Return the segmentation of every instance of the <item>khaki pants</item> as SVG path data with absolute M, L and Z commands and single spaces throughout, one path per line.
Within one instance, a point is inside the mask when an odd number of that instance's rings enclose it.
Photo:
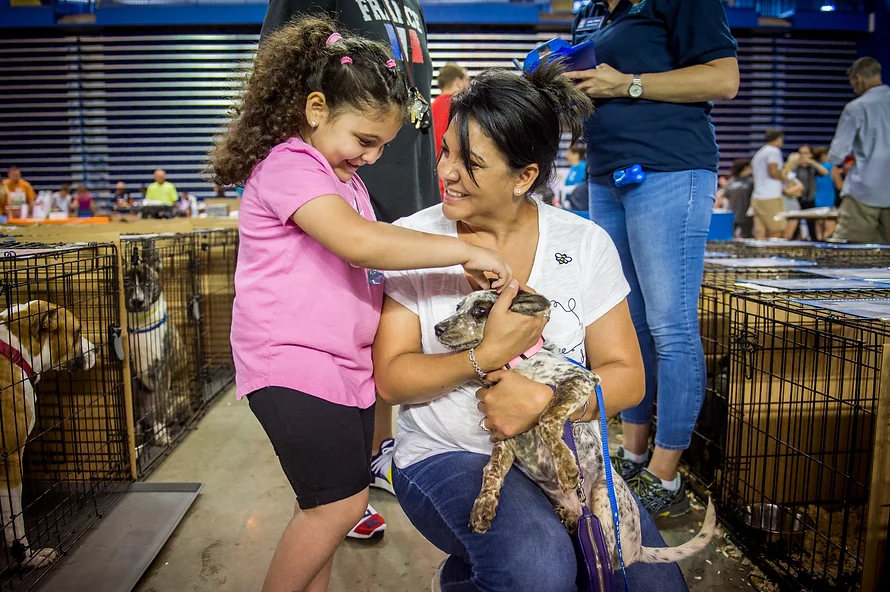
M 751 202 L 754 214 L 754 228 L 755 234 L 765 234 L 780 235 L 784 230 L 787 223 L 783 220 L 775 220 L 774 216 L 781 212 L 785 211 L 785 204 L 782 196 L 777 198 L 759 199 L 752 198 Z
M 873 243 L 890 244 L 890 207 L 884 208 L 864 205 L 851 196 L 847 195 L 842 198 L 839 210 L 838 225 L 833 237 L 853 243 Z

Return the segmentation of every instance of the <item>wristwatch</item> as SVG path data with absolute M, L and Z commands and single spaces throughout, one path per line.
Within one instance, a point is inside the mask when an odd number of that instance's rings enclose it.
M 628 93 L 630 97 L 636 99 L 641 97 L 643 93 L 643 87 L 641 77 L 641 75 L 633 75 L 632 83 L 628 89 Z

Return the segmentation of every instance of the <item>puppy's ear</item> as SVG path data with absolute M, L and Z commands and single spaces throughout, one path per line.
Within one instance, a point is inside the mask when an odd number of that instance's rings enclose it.
M 151 268 L 159 271 L 163 267 L 161 258 L 156 244 L 154 240 L 143 240 L 142 258 L 145 265 Z
M 550 308 L 550 301 L 546 298 L 540 295 L 524 291 L 520 291 L 511 304 L 510 310 L 514 312 L 527 315 L 531 315 L 545 311 Z
M 60 321 L 57 306 L 52 304 L 45 303 L 41 303 L 36 307 L 32 307 L 30 312 L 31 316 L 29 320 L 30 322 L 32 335 L 37 335 L 41 333 L 47 333 L 59 330 Z

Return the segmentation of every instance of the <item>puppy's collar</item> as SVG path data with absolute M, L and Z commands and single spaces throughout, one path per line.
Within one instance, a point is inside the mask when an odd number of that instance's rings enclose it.
M 149 326 L 137 329 L 130 330 L 130 334 L 140 334 L 147 333 L 153 331 L 157 329 L 166 323 L 168 319 L 168 313 L 164 313 L 161 319 L 157 322 Z
M 10 360 L 14 365 L 19 367 L 23 372 L 26 378 L 33 383 L 35 374 L 32 367 L 20 351 L 1 339 L 0 342 L 0 356 L 4 357 Z
M 543 347 L 544 343 L 543 337 L 540 337 L 537 343 L 525 352 L 512 360 L 504 366 L 504 370 L 510 370 L 521 362 L 530 358 L 537 354 Z

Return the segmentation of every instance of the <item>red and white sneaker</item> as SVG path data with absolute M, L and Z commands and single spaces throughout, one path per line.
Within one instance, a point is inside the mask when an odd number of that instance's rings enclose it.
M 358 523 L 346 536 L 349 538 L 364 540 L 374 538 L 382 538 L 386 530 L 386 524 L 382 516 L 374 510 L 370 503 L 366 509 L 364 516 Z

